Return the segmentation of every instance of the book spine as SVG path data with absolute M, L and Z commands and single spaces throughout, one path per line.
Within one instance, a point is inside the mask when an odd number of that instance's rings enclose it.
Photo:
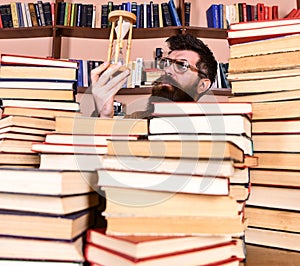
M 81 26 L 81 18 L 82 14 L 81 16 L 82 10 L 82 5 L 83 4 L 79 3 L 77 5 L 77 10 L 76 14 L 77 12 L 76 22 L 76 26 L 79 27 Z
M 162 10 L 163 22 L 164 27 L 171 26 L 172 26 L 172 21 L 170 12 L 169 8 L 168 3 L 161 3 Z
M 137 18 L 137 6 L 137 2 L 132 2 L 131 5 L 131 11 L 134 15 L 135 13 L 136 18 Z M 137 28 L 137 23 L 137 19 L 136 20 L 136 22 L 133 23 L 133 28 Z
M 12 18 L 12 23 L 14 28 L 19 28 L 19 24 L 18 15 L 17 6 L 16 2 L 11 2 L 10 5 L 11 12 Z
M 158 26 L 159 28 L 159 4 L 155 4 L 154 2 L 153 7 L 153 27 L 157 28 Z
M 26 9 L 27 3 L 21 3 L 22 15 L 23 19 L 24 27 L 29 27 L 27 17 L 27 13 Z
M 0 5 L 0 11 L 2 22 L 3 28 L 9 28 L 13 27 L 12 18 L 11 9 L 10 4 L 3 4 L 5 5 Z
M 46 2 L 44 3 L 43 4 L 43 9 L 45 21 L 45 25 L 47 26 L 51 26 L 52 25 L 52 21 L 51 6 L 50 2 Z
M 43 2 L 41 1 L 37 1 L 37 4 L 39 11 L 41 22 L 41 26 L 46 26 L 45 19 L 45 17 L 43 7 Z
M 87 4 L 86 11 L 86 27 L 90 27 L 91 28 L 93 24 L 93 4 Z
M 107 4 L 103 4 L 102 6 L 101 4 L 101 28 L 108 28 L 108 6 Z
M 58 25 L 64 25 L 64 18 L 66 6 L 66 2 L 58 2 L 58 7 L 57 22 Z
M 38 26 L 43 26 L 41 25 L 42 21 L 41 23 L 41 18 L 38 5 L 37 3 L 34 3 L 34 7 L 37 20 Z
M 112 1 L 108 1 L 107 3 L 108 7 L 108 16 L 110 12 L 113 11 L 113 2 Z M 108 21 L 108 27 L 111 27 L 111 23 L 112 22 Z
M 32 26 L 34 27 L 38 26 L 37 18 L 36 15 L 35 10 L 34 3 L 28 3 L 29 10 L 30 14 L 30 17 L 32 22 Z
M 22 3 L 20 2 L 16 2 L 17 10 L 18 15 L 19 27 L 23 27 L 25 26 L 24 23 L 22 9 Z
M 185 26 L 190 26 L 190 22 L 191 6 L 191 2 L 185 2 L 184 7 L 184 9 L 185 13 L 184 11 L 185 21 Z
M 168 3 L 171 16 L 173 22 L 172 25 L 177 26 L 181 26 L 181 22 L 176 8 L 175 4 L 173 0 L 169 0 L 169 2 Z
M 210 28 L 218 28 L 219 26 L 219 17 L 218 12 L 219 14 L 219 9 L 217 4 L 213 4 L 208 8 L 206 12 L 207 22 L 207 26 Z

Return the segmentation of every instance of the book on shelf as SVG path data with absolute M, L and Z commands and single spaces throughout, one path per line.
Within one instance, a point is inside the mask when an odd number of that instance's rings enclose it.
M 5 128 L 10 126 L 27 127 L 27 128 L 42 129 L 52 131 L 55 129 L 55 121 L 53 120 L 48 119 L 31 117 L 21 116 L 8 116 L 1 119 L 0 120 L 0 128 Z
M 237 58 L 247 56 L 254 56 L 263 54 L 274 53 L 285 52 L 299 50 L 298 44 L 300 39 L 300 34 L 292 34 L 289 35 L 273 38 L 264 39 L 264 40 L 250 42 L 232 45 L 231 45 L 229 50 L 231 58 Z
M 52 80 L 63 81 L 69 80 L 72 81 L 76 81 L 77 69 L 73 68 L 57 67 L 49 66 L 34 66 L 4 65 L 0 65 L 0 78 L 21 79 L 27 78 L 28 79 Z
M 89 117 L 66 117 L 60 116 L 56 118 L 55 132 L 58 133 L 86 134 L 91 134 L 95 135 L 99 134 L 116 135 L 147 135 L 148 131 L 148 127 L 147 120 L 143 119 L 105 119 Z
M 229 134 L 196 134 L 196 132 L 193 134 L 192 132 L 188 133 L 182 133 L 178 132 L 181 134 L 172 133 L 168 134 L 169 133 L 157 134 L 152 134 L 148 135 L 148 139 L 151 140 L 163 140 L 167 141 L 169 140 L 194 141 L 207 140 L 212 141 L 210 140 L 221 141 L 229 141 L 233 143 L 239 147 L 244 151 L 244 154 L 251 155 L 249 156 L 253 155 L 253 146 L 252 139 L 249 137 L 245 135 L 240 134 L 242 135 L 235 134 L 237 135 Z
M 270 169 L 253 169 L 255 168 L 251 169 L 251 182 L 252 184 L 261 185 L 273 185 L 291 187 L 300 187 L 299 172 L 298 170 L 292 170 Z
M 159 191 L 164 191 L 178 193 L 178 192 L 185 193 L 194 193 L 208 195 L 229 195 L 229 177 L 219 176 L 204 176 L 192 174 L 165 173 L 163 172 L 139 171 L 133 170 L 119 170 L 107 168 L 101 168 L 96 170 L 99 176 L 98 185 L 101 187 L 115 187 L 124 188 L 131 187 L 139 189 Z M 136 181 L 140 178 L 139 182 Z
M 298 232 L 296 233 L 281 231 L 272 230 L 263 228 L 252 228 L 250 227 L 245 231 L 245 235 L 246 243 L 256 245 L 267 247 L 271 247 L 286 250 L 296 251 L 299 252 L 300 248 L 299 244 L 300 242 L 300 235 Z
M 12 210 L 19 211 L 40 213 L 51 214 L 64 215 L 76 212 L 94 207 L 99 204 L 99 194 L 92 192 L 92 193 L 72 195 L 60 196 L 33 194 L 9 193 L 5 193 L 1 192 L 0 195 L 1 202 L 0 204 L 1 209 L 6 210 Z
M 219 5 L 217 4 L 213 4 L 206 10 L 206 14 L 207 26 L 209 28 L 220 28 L 220 20 L 219 22 L 220 17 L 219 13 L 220 13 Z
M 169 8 L 168 2 L 162 2 L 161 5 L 162 12 L 163 24 L 164 27 L 173 26 L 172 18 L 171 16 L 171 12 Z
M 43 57 L 31 56 L 20 55 L 12 54 L 8 54 L 2 53 L 1 56 L 1 65 L 11 65 L 9 64 L 16 65 L 31 65 L 38 66 L 36 65 L 45 66 L 50 66 L 70 68 L 74 68 L 76 69 L 78 67 L 77 62 L 71 61 L 73 60 L 63 59 L 59 59 Z
M 163 141 L 157 140 L 153 141 L 147 140 L 130 141 L 118 140 L 109 140 L 107 147 L 107 155 L 128 156 L 162 157 L 175 158 L 185 158 L 212 159 L 233 160 L 237 162 L 244 162 L 244 154 L 242 150 L 231 142 L 225 141 L 190 141 L 186 142 L 178 141 Z
M 236 245 L 234 241 L 229 241 L 229 242 L 204 248 L 197 248 L 183 251 L 175 253 L 165 254 L 162 256 L 156 256 L 150 257 L 143 259 L 137 259 L 109 249 L 103 246 L 99 246 L 89 243 L 86 247 L 85 251 L 86 257 L 89 262 L 96 263 L 103 263 L 109 265 L 115 265 L 118 261 L 123 265 L 129 266 L 132 265 L 168 265 L 180 265 L 185 264 L 187 260 L 191 263 L 197 264 L 201 262 L 202 265 L 211 265 L 215 263 L 218 265 L 223 265 L 222 263 L 235 262 L 231 265 L 239 265 L 239 259 L 231 256 L 232 252 L 232 248 Z
M 243 134 L 251 138 L 251 121 L 247 115 L 243 115 L 237 114 L 233 115 L 224 115 L 217 115 L 183 116 L 156 116 L 149 119 L 149 134 L 213 134 L 229 134 L 234 135 Z
M 0 231 L 1 235 L 12 236 L 16 237 L 20 236 L 30 238 L 34 238 L 58 240 L 71 240 L 83 234 L 87 229 L 93 225 L 94 221 L 94 208 L 66 215 L 55 215 L 38 213 L 22 212 L 6 210 L 0 210 L 1 224 L 2 224 Z M 46 231 L 45 228 L 46 224 L 48 225 Z
M 44 100 L 65 101 L 74 101 L 75 99 L 75 95 L 74 91 L 70 90 L 60 90 L 42 89 L 38 89 L 18 88 L 0 88 L 0 98 L 3 99 L 28 99 L 33 100 L 31 99 Z
M 58 170 L 36 169 L 30 169 L 22 168 L 18 169 L 12 168 L 2 168 L 0 171 L 2 177 L 0 183 L 0 191 L 14 193 L 31 194 L 59 195 L 71 195 L 89 193 L 98 190 L 97 186 L 98 178 L 96 172 L 90 171 L 70 171 Z
M 299 104 L 300 100 L 294 100 L 292 101 L 284 101 L 262 102 L 258 102 L 252 103 L 253 111 L 253 118 L 252 116 L 253 121 L 260 120 L 268 119 L 272 120 L 277 119 L 292 119 L 299 118 Z
M 2 113 L 2 117 L 11 116 L 27 116 L 41 118 L 55 119 L 56 116 L 81 116 L 82 114 L 81 112 L 77 111 L 69 111 L 50 109 L 31 108 L 23 107 L 19 107 L 7 106 L 3 108 Z
M 181 26 L 182 24 L 178 14 L 177 9 L 175 5 L 174 0 L 169 0 L 168 3 L 171 16 L 172 20 L 172 25 L 177 26 Z
M 105 233 L 105 230 L 95 228 L 97 229 L 89 229 L 87 232 L 87 242 L 93 244 L 97 246 L 103 246 L 108 248 L 108 249 L 116 251 L 138 259 L 142 258 L 146 258 L 152 256 L 156 256 L 173 252 L 178 252 L 189 249 L 209 246 L 227 242 L 231 240 L 230 235 L 212 236 L 143 236 L 133 236 L 129 235 L 127 236 L 109 235 Z
M 255 152 L 254 155 L 258 158 L 259 164 L 259 168 L 274 169 L 279 169 L 296 170 L 300 170 L 299 164 L 298 163 L 300 158 L 300 154 L 296 153 L 289 153 L 269 152 Z
M 299 134 L 290 134 L 286 133 L 280 134 L 272 134 L 263 133 L 259 134 L 253 134 L 252 138 L 253 140 L 254 150 L 257 152 L 269 151 L 272 152 L 285 152 L 296 153 L 300 152 L 300 145 L 299 147 L 300 141 L 299 137 L 300 138 Z
M 100 156 L 96 154 L 59 154 L 41 153 L 38 158 L 40 159 L 40 169 L 47 169 L 62 170 L 85 171 L 95 171 L 96 169 L 101 167 L 101 156 Z
M 190 24 L 191 16 L 191 2 L 185 2 L 184 5 L 184 15 L 185 21 L 184 19 L 185 23 L 184 26 L 190 26 L 191 22 Z
M 300 231 L 300 213 L 298 212 L 285 210 L 266 208 L 262 207 L 250 206 L 246 206 L 245 210 L 245 214 L 248 220 L 249 226 L 253 227 L 262 228 L 270 228 L 268 229 L 287 231 L 296 233 Z
M 298 203 L 300 195 L 298 188 L 294 187 L 285 187 L 262 185 L 252 185 L 251 189 L 251 193 L 247 202 L 247 206 L 256 206 L 270 208 L 299 211 L 300 208 Z
M 295 19 L 283 19 L 260 21 L 241 23 L 236 24 L 236 27 L 239 27 L 239 29 L 235 28 L 232 24 L 231 27 L 228 31 L 228 35 L 227 39 L 230 46 L 231 45 L 255 41 L 270 38 L 289 35 L 292 34 L 299 33 L 298 29 L 300 24 L 300 19 L 299 18 Z M 263 23 L 261 24 L 255 24 L 257 23 Z
M 51 240 L 30 238 L 1 236 L 0 239 L 1 250 L 0 251 L 0 257 L 7 259 L 29 260 L 62 261 L 84 262 L 84 255 L 81 249 L 83 244 L 83 237 L 81 236 L 71 241 L 65 241 Z M 30 248 L 30 252 L 28 252 L 28 249 L 24 249 L 24 247 Z
M 283 69 L 294 68 L 299 67 L 300 50 L 296 51 L 291 51 L 278 53 L 274 53 L 254 56 L 250 56 L 237 58 L 229 58 L 229 73 L 255 72 L 262 71 L 278 70 Z
M 55 110 L 76 111 L 80 111 L 80 104 L 77 102 L 54 101 L 36 100 L 30 100 L 10 99 L 1 99 L 1 103 L 0 105 L 5 108 L 6 107 L 16 107 L 31 108 L 46 109 Z

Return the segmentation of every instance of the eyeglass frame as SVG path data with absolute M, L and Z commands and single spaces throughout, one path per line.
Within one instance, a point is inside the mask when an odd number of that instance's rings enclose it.
M 166 57 L 161 57 L 163 58 L 160 58 L 158 63 L 157 66 L 157 67 L 159 70 L 164 70 L 166 68 L 165 65 L 163 69 L 161 69 L 159 66 L 159 65 L 162 60 L 166 60 L 170 61 L 170 65 L 168 66 L 166 67 L 169 67 L 173 64 L 175 64 L 179 66 L 184 66 L 183 64 L 181 65 L 178 63 L 186 63 L 185 68 L 186 66 L 186 70 L 181 72 L 182 71 L 176 71 L 176 68 L 174 68 L 175 71 L 179 73 L 185 73 L 189 68 L 192 71 L 196 72 L 200 74 L 204 75 L 205 79 L 207 76 L 207 74 L 200 70 L 198 68 L 191 65 L 190 64 L 187 59 L 174 59 Z

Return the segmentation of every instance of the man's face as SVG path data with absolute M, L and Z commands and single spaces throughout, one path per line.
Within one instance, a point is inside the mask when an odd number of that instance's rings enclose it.
M 185 68 L 185 71 L 181 71 L 173 62 L 168 66 L 165 65 L 164 72 L 165 75 L 157 81 L 160 83 L 160 87 L 156 87 L 158 90 L 163 89 L 167 92 L 168 88 L 171 94 L 172 92 L 174 97 L 165 97 L 175 101 L 180 101 L 180 98 L 183 98 L 182 101 L 187 101 L 189 97 L 192 100 L 196 100 L 199 93 L 199 89 L 200 79 L 197 72 L 196 63 L 200 60 L 198 53 L 188 50 L 177 50 L 171 52 L 167 57 L 168 59 L 175 60 L 184 60 L 190 67 Z M 184 94 L 188 94 L 185 97 Z

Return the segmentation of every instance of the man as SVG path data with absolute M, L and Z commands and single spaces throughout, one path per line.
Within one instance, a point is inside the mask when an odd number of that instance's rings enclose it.
M 170 50 L 167 57 L 163 57 L 158 64 L 159 68 L 164 71 L 163 76 L 154 83 L 151 96 L 148 103 L 147 109 L 143 112 L 137 112 L 127 117 L 136 118 L 145 118 L 151 115 L 152 109 L 151 101 L 197 101 L 208 91 L 215 79 L 217 72 L 217 63 L 211 50 L 200 40 L 189 34 L 179 34 L 169 37 L 166 41 Z M 119 71 L 122 66 L 114 65 L 110 65 L 107 61 L 91 72 L 92 88 L 92 94 L 100 117 L 109 118 L 113 116 L 113 103 L 115 94 L 119 91 L 129 75 L 129 70 L 124 71 L 112 78 L 111 77 Z

